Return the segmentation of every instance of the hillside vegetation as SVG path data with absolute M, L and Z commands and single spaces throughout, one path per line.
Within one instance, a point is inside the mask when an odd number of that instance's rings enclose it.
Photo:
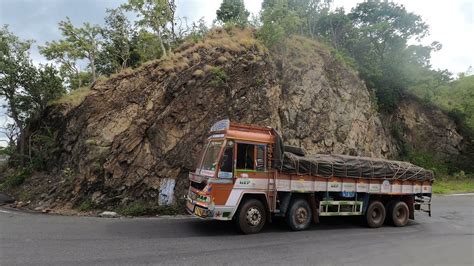
M 334 153 L 403 159 L 433 170 L 445 180 L 455 179 L 472 182 L 474 160 L 473 129 L 473 78 L 463 73 L 455 80 L 447 70 L 433 70 L 430 64 L 430 54 L 442 48 L 439 43 L 409 45 L 407 40 L 422 39 L 428 32 L 428 27 L 419 16 L 392 2 L 372 1 L 361 3 L 349 12 L 339 8 L 332 12 L 328 1 L 264 0 L 259 19 L 250 22 L 242 0 L 225 0 L 217 13 L 219 26 L 209 29 L 202 21 L 176 28 L 175 1 L 132 0 L 119 8 L 107 11 L 104 26 L 85 24 L 77 28 L 68 18 L 58 24 L 64 38 L 41 45 L 40 52 L 57 65 L 34 66 L 29 57 L 31 41 L 19 39 L 4 26 L 0 32 L 2 44 L 0 95 L 7 100 L 8 114 L 14 121 L 7 129 L 10 140 L 7 152 L 11 158 L 0 188 L 31 202 L 32 207 L 81 210 L 112 209 L 128 212 L 151 213 L 168 205 L 177 206 L 187 185 L 187 173 L 193 168 L 209 126 L 215 121 L 226 117 L 236 121 L 272 126 L 280 130 L 287 143 L 304 147 L 311 152 Z M 123 12 L 133 12 L 138 16 L 135 28 Z M 86 71 L 78 71 L 79 60 L 86 60 L 89 64 Z

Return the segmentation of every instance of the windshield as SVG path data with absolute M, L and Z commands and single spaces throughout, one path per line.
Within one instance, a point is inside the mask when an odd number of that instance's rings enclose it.
M 221 149 L 223 142 L 224 141 L 210 141 L 208 145 L 205 152 L 201 166 L 201 173 L 207 175 L 213 175 L 215 172 L 219 153 Z

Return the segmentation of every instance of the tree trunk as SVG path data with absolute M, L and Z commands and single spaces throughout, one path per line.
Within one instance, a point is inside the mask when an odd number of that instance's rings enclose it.
M 162 57 L 167 57 L 167 51 L 164 45 L 163 38 L 162 40 L 161 36 L 159 36 L 160 47 L 163 53 Z
M 96 80 L 96 73 L 95 60 L 94 55 L 91 55 L 90 58 L 91 70 L 92 78 L 92 82 L 93 84 Z

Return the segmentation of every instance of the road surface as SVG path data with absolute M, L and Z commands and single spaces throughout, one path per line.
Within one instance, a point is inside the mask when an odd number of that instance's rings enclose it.
M 346 264 L 361 265 L 397 265 L 401 264 L 432 265 L 474 265 L 474 238 L 473 234 L 474 212 L 474 196 L 444 196 L 435 198 L 433 217 L 418 213 L 415 221 L 411 221 L 408 226 L 401 228 L 387 226 L 377 229 L 364 228 L 356 219 L 325 219 L 322 224 L 312 226 L 309 231 L 291 232 L 282 224 L 267 225 L 262 233 L 255 235 L 238 235 L 230 223 L 226 223 L 189 218 L 113 218 L 71 217 L 25 213 L 0 208 L 0 265 L 89 265 L 93 264 L 124 265 L 164 264 L 169 265 L 241 264 L 262 265 L 266 264 L 293 265 L 309 264 L 338 265 Z

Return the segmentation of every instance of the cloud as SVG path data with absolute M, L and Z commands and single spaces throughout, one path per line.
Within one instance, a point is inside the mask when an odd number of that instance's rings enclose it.
M 466 24 L 473 24 L 474 22 L 474 3 L 472 2 L 465 1 L 465 2 L 460 3 L 459 8 L 460 13 L 463 15 Z

